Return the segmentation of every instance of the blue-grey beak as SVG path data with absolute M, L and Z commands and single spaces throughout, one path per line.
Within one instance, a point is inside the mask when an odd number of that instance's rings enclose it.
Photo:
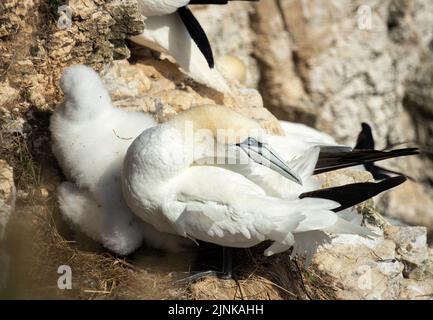
M 286 178 L 302 186 L 302 181 L 300 178 L 287 164 L 270 146 L 264 143 L 260 142 L 253 138 L 248 138 L 243 142 L 236 145 L 241 148 L 253 161 L 261 165 L 263 165 L 280 174 Z

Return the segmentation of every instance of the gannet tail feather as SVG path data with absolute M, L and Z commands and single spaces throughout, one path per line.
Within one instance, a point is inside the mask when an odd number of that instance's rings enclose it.
M 315 231 L 311 231 L 303 233 L 295 234 L 294 236 L 295 240 L 295 244 L 293 245 L 293 249 L 291 253 L 291 258 L 298 256 L 305 256 L 305 261 L 304 263 L 307 268 L 310 265 L 315 254 L 318 248 L 322 246 L 331 242 L 331 238 L 324 231 L 316 230 Z
M 333 209 L 334 212 L 338 212 L 351 207 L 367 200 L 385 191 L 395 187 L 405 182 L 407 178 L 403 176 L 396 176 L 398 177 L 389 178 L 379 182 L 367 182 L 350 184 L 342 186 L 323 189 L 301 194 L 299 198 L 321 198 L 335 201 L 339 203 L 340 207 Z
M 409 180 L 414 181 L 416 180 L 413 177 L 409 176 L 397 171 L 395 171 L 378 166 L 372 163 L 364 165 L 367 171 L 369 171 L 373 176 L 375 180 L 381 180 L 386 179 L 391 177 L 390 174 L 402 176 L 406 176 Z
M 189 7 L 183 6 L 185 7 L 180 7 L 177 11 L 182 21 L 191 37 L 197 46 L 204 56 L 210 68 L 214 68 L 214 59 L 212 49 L 209 41 L 206 34 L 202 28 L 200 24 L 193 14 L 188 8 Z
M 371 163 L 378 161 L 399 157 L 415 155 L 419 154 L 419 148 L 403 148 L 405 149 L 400 149 L 388 151 L 368 150 L 354 150 L 351 152 L 321 152 L 314 172 L 316 174 L 327 172 L 350 167 L 360 165 Z
M 329 227 L 322 229 L 323 231 L 335 234 L 351 234 L 364 236 L 369 237 L 376 237 L 379 235 L 366 228 L 356 224 L 347 221 L 341 218 L 338 218 L 337 222 L 333 225 Z

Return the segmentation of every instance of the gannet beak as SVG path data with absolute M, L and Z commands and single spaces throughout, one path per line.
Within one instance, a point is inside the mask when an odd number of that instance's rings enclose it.
M 273 149 L 268 145 L 264 143 L 258 141 L 253 138 L 247 138 L 244 142 L 237 144 L 248 156 L 250 158 L 255 162 L 261 165 L 267 166 L 267 167 L 280 174 L 286 178 L 302 186 L 303 184 L 301 179 Z

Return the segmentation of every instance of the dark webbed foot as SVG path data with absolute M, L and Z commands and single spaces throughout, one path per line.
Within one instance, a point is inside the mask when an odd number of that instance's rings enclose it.
M 213 270 L 194 272 L 189 272 L 171 273 L 170 275 L 172 279 L 175 284 L 190 284 L 203 278 L 208 277 L 216 277 L 220 279 L 227 280 L 232 279 L 232 254 L 233 248 L 223 247 L 223 256 L 222 271 L 213 271 Z
M 217 271 L 207 270 L 209 271 L 193 272 L 174 272 L 170 273 L 170 275 L 174 284 L 178 285 L 182 285 L 191 284 L 206 277 L 218 277 L 218 273 Z

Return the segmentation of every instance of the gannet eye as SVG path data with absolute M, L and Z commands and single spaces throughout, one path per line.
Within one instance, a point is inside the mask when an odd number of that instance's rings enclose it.
M 239 146 L 251 147 L 262 148 L 264 143 L 260 142 L 254 138 L 250 137 L 249 137 L 242 142 L 236 145 Z
M 256 145 L 258 144 L 257 140 L 251 137 L 248 137 L 245 142 L 247 144 L 250 146 L 252 145 Z

